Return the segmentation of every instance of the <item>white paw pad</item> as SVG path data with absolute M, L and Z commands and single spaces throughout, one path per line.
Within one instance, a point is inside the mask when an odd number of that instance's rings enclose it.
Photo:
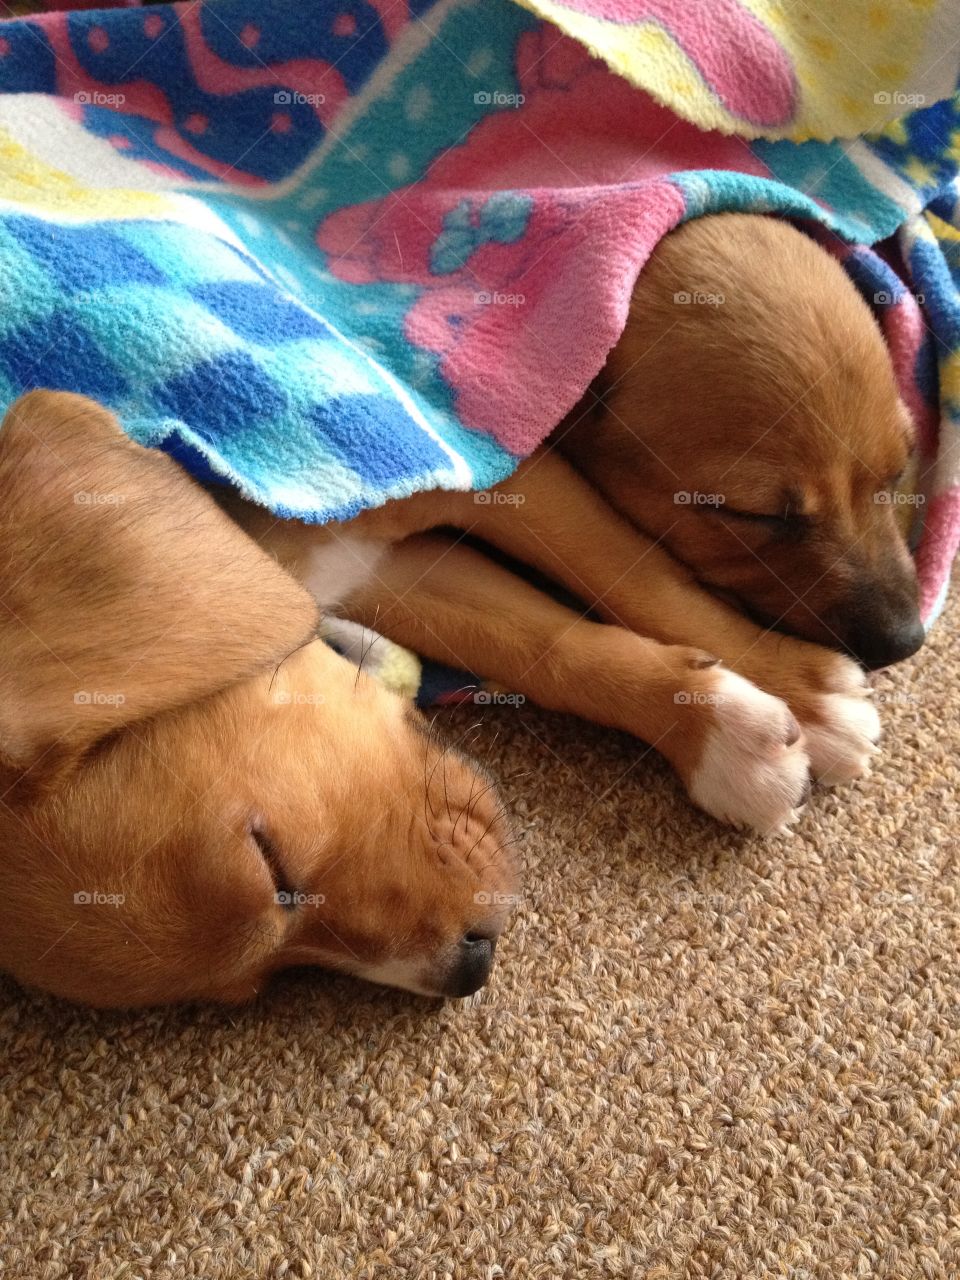
M 715 722 L 709 729 L 701 762 L 689 781 L 688 791 L 694 803 L 721 821 L 767 834 L 787 831 L 799 815 L 809 787 L 809 762 L 805 743 L 786 704 L 728 669 L 716 668 L 714 674 L 716 685 L 711 700 L 716 708 Z
M 848 659 L 838 656 L 836 677 L 832 683 L 836 691 L 819 695 L 815 719 L 804 721 L 804 731 L 813 775 L 827 785 L 848 782 L 869 772 L 871 761 L 877 750 L 875 745 L 881 732 L 879 714 L 869 699 L 869 689 L 864 674 L 857 665 Z

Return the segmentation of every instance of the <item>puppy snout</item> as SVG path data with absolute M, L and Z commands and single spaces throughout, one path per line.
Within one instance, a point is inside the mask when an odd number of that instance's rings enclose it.
M 894 664 L 912 656 L 923 644 L 925 633 L 919 615 L 914 592 L 908 596 L 885 593 L 882 588 L 861 595 L 858 608 L 854 613 L 854 622 L 848 631 L 846 643 L 849 652 L 870 671 Z
M 449 996 L 459 998 L 473 994 L 486 983 L 491 973 L 496 945 L 496 938 L 477 932 L 467 932 L 459 942 L 455 961 L 443 992 Z

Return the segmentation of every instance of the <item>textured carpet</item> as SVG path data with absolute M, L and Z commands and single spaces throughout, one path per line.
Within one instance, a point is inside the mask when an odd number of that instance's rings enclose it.
M 726 833 L 688 808 L 666 768 L 627 739 L 516 708 L 488 715 L 481 741 L 505 778 L 530 770 L 505 786 L 525 831 L 526 896 L 490 988 L 471 1002 L 441 1004 L 310 974 L 285 976 L 258 1005 L 236 1013 L 207 1008 L 126 1016 L 85 1013 L 0 985 L 0 1266 L 5 1278 L 356 1277 L 644 1277 L 648 1280 L 955 1276 L 960 1273 L 960 940 L 957 726 L 960 715 L 960 604 L 955 600 L 929 648 L 894 677 L 881 677 L 887 748 L 871 780 L 816 799 L 795 838 L 763 842 Z

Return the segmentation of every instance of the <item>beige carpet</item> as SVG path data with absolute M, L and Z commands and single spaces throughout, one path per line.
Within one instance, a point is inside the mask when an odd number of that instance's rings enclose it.
M 645 1277 L 649 1280 L 957 1276 L 960 1270 L 960 928 L 957 727 L 960 716 L 960 607 L 956 601 L 929 648 L 894 679 L 884 677 L 886 752 L 872 780 L 817 799 L 794 839 L 764 843 L 726 833 L 689 809 L 664 766 L 627 739 L 523 710 L 490 714 L 483 735 L 503 776 L 533 771 L 506 786 L 526 833 L 526 904 L 504 944 L 494 984 L 473 1002 L 441 1004 L 306 974 L 285 977 L 259 1005 L 237 1013 L 208 1009 L 125 1016 L 84 1013 L 0 986 L 0 1269 L 6 1279 L 213 1277 Z

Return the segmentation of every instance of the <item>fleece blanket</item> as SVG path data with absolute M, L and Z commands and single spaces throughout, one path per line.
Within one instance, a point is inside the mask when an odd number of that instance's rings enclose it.
M 168 450 L 199 477 L 232 484 L 279 515 L 326 522 L 434 486 L 483 489 L 506 477 L 576 403 L 621 333 L 634 280 L 659 238 L 684 219 L 743 209 L 798 219 L 838 253 L 880 318 L 919 437 L 918 488 L 909 494 L 926 623 L 938 613 L 960 537 L 960 336 L 958 187 L 960 10 L 957 0 L 777 4 L 759 0 L 425 0 L 194 0 L 183 4 L 45 13 L 0 23 L 0 407 L 33 385 L 80 390 L 110 404 L 134 439 Z

